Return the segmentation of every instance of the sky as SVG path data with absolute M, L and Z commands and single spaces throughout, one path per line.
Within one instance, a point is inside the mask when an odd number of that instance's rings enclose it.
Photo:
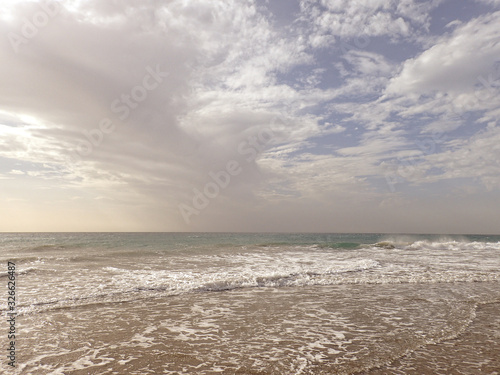
M 0 16 L 0 231 L 182 231 L 456 233 L 500 234 L 500 0 L 268 0 L 22 1 L 4 0 Z

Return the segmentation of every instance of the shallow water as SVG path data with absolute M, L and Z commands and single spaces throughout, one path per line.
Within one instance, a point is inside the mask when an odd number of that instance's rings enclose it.
M 287 235 L 163 234 L 92 234 L 13 235 L 3 237 L 2 258 L 16 261 L 18 289 L 17 350 L 18 373 L 49 374 L 218 374 L 320 374 L 495 373 L 498 367 L 500 244 L 489 238 L 393 238 L 371 235 Z

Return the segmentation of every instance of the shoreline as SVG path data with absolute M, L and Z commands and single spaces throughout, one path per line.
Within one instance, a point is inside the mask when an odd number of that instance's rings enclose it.
M 435 374 L 442 373 L 467 374 L 479 373 L 483 374 L 497 374 L 500 367 L 500 339 L 500 301 L 478 302 L 471 323 L 453 338 L 445 339 L 437 343 L 426 344 L 384 365 L 368 370 L 355 373 L 357 375 L 416 374 Z M 490 333 L 494 333 L 493 338 Z

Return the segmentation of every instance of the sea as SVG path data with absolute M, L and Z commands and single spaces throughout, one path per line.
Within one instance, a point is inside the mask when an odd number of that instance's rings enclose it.
M 2 374 L 405 374 L 500 374 L 500 236 L 463 235 L 314 234 L 246 233 L 0 233 L 0 277 L 4 282 L 0 306 L 2 312 L 0 370 Z M 13 325 L 15 340 L 7 339 Z M 15 296 L 15 304 L 8 304 L 9 296 Z

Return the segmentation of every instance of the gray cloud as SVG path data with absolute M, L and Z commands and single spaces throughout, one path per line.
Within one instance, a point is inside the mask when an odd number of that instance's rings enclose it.
M 0 18 L 0 53 L 0 157 L 1 201 L 10 220 L 0 222 L 7 230 L 207 230 L 408 231 L 427 231 L 417 220 L 404 220 L 401 209 L 415 209 L 415 218 L 425 219 L 429 186 L 454 179 L 476 179 L 480 184 L 465 184 L 456 197 L 469 190 L 469 206 L 482 201 L 479 194 L 485 190 L 496 200 L 498 185 L 496 120 L 499 112 L 495 87 L 478 86 L 478 76 L 495 83 L 499 13 L 485 14 L 435 35 L 429 32 L 433 11 L 442 1 L 299 1 L 293 9 L 301 9 L 295 20 L 275 22 L 270 8 L 247 1 L 108 1 L 65 1 L 44 9 L 38 2 L 9 2 Z M 242 169 L 186 224 L 178 205 L 193 205 L 193 196 L 215 180 L 210 174 L 226 171 L 232 160 Z M 418 160 L 395 193 L 386 187 L 385 176 L 416 155 Z M 415 141 L 435 131 L 451 134 L 432 154 L 422 152 Z M 475 112 L 479 118 L 469 121 L 483 128 L 468 135 L 452 134 L 463 125 L 461 114 Z M 411 59 L 398 59 L 387 48 L 411 48 Z M 409 184 L 420 188 L 416 197 L 409 194 Z M 441 226 L 442 230 L 453 231 L 453 227 Z

